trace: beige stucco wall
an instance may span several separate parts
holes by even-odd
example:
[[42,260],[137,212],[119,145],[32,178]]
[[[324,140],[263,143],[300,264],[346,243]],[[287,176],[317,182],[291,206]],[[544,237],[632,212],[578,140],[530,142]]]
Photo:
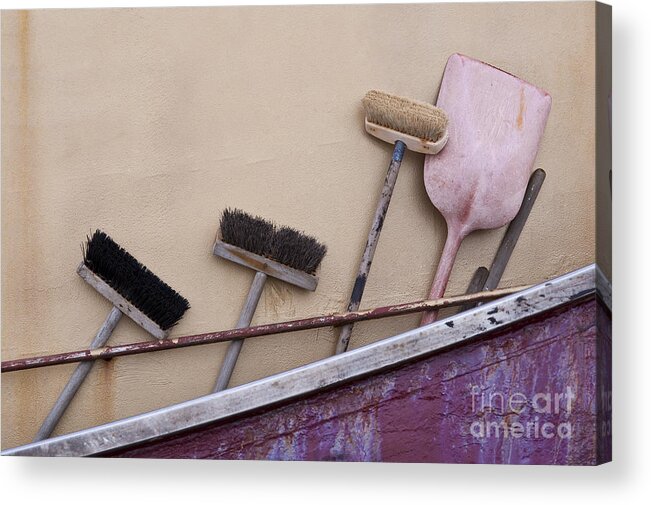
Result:
[[[456,51],[490,62],[546,89],[553,97],[552,110],[536,164],[547,171],[547,181],[503,279],[504,286],[541,281],[594,261],[594,3],[415,5],[47,11],[2,13],[2,360],[85,348],[111,307],[75,274],[84,235],[99,226],[189,300],[193,306],[172,334],[177,336],[233,327],[253,274],[210,255],[219,215],[224,206],[236,206],[310,232],[329,245],[316,293],[304,293],[273,280],[268,284],[253,322],[261,323],[337,311],[345,307],[392,148],[363,133],[360,99],[370,87],[433,102],[447,57]],[[98,362],[55,433],[65,433],[206,394],[211,388],[226,345],[220,344]],[[423,156],[410,153],[405,158],[362,305],[367,307],[422,298],[427,292],[445,237],[445,223],[429,201],[422,183]],[[72,365],[2,375],[2,448],[29,442],[70,374]],[[335,347],[332,329],[260,338],[245,344],[232,383],[239,384],[329,356]],[[462,293],[476,266],[489,264],[504,230],[473,233],[463,244],[447,291],[451,294]],[[415,327],[418,315],[356,325],[352,348]],[[112,344],[146,340],[146,334],[124,317],[111,339]]]

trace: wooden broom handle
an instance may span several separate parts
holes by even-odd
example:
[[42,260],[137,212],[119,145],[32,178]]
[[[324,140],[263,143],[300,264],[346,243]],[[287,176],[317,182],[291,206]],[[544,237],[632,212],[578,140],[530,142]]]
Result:
[[[36,442],[49,438],[61,418],[93,366],[94,361],[80,362],[38,431],[33,441]],[[117,307],[113,306],[106,319],[100,328],[90,346],[90,349],[96,349],[104,346],[110,337],[114,329],[121,318],[122,313]]]
[[[374,255],[390,202],[404,154],[405,145],[402,141],[398,140],[395,145],[392,157],[382,190],[381,196],[376,209],[373,221],[367,240],[347,309],[349,313],[358,310],[371,266]],[[336,348],[336,355],[347,351],[353,327],[352,323],[341,328]]]
[[[266,274],[262,272],[256,272],[236,326],[236,328],[244,328],[249,327],[256,309],[267,278]],[[212,393],[221,391],[227,388],[233,372],[243,344],[244,339],[237,339],[230,342]]]

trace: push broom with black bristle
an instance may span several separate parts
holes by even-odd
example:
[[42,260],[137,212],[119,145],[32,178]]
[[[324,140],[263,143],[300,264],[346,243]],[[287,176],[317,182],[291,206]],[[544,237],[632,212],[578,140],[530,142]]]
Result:
[[[315,273],[327,250],[326,246],[320,243],[314,238],[292,228],[277,225],[257,216],[253,216],[239,209],[225,209],[221,215],[219,235],[213,247],[213,254],[252,269],[256,272],[240,315],[236,328],[248,327],[253,317],[267,277],[270,276],[301,288],[314,292],[318,283],[318,278]],[[221,391],[227,388],[243,343],[243,339],[231,341],[214,387],[213,392]]]
[[[96,230],[92,237],[88,237],[83,252],[83,260],[76,272],[89,284],[112,303],[113,307],[91,344],[90,349],[96,349],[105,345],[123,313],[157,339],[167,338],[170,329],[178,322],[189,307],[189,302],[149,270],[103,232]],[[37,433],[34,441],[39,441],[49,437],[91,369],[93,362],[82,362],[77,367],[73,374]]]
[[[448,118],[444,111],[430,104],[371,89],[362,101],[365,112],[365,128],[368,133],[384,141],[394,145],[393,154],[368,236],[347,309],[350,312],[358,310],[376,248],[404,154],[405,149],[430,155],[437,154],[446,144],[448,137]],[[349,324],[341,327],[336,349],[337,354],[347,351],[353,325]]]

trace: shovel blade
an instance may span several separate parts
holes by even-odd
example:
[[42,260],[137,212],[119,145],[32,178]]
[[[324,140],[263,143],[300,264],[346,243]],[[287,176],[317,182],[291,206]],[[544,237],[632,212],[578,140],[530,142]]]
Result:
[[424,178],[428,197],[446,219],[449,231],[453,230],[462,237],[475,230],[499,228],[512,220],[518,211],[530,176],[533,171],[535,159],[551,107],[551,97],[547,92],[515,76],[480,61],[456,53],[448,59],[436,104],[446,111],[449,117],[449,139],[447,145],[438,155],[425,155]]

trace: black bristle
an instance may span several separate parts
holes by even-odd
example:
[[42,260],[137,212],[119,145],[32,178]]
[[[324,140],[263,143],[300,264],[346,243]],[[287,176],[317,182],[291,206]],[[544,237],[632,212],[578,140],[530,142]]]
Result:
[[257,216],[253,216],[239,209],[227,209],[223,211],[220,223],[221,240],[225,242],[259,255],[267,257],[293,268],[313,274],[326,254],[327,248],[313,237],[307,235],[300,231],[284,226],[278,227],[273,223]]
[[84,264],[132,304],[145,314],[163,330],[167,330],[176,324],[190,307],[189,302],[149,270],[115,242],[104,232],[96,230],[92,237],[87,237],[84,252]]

